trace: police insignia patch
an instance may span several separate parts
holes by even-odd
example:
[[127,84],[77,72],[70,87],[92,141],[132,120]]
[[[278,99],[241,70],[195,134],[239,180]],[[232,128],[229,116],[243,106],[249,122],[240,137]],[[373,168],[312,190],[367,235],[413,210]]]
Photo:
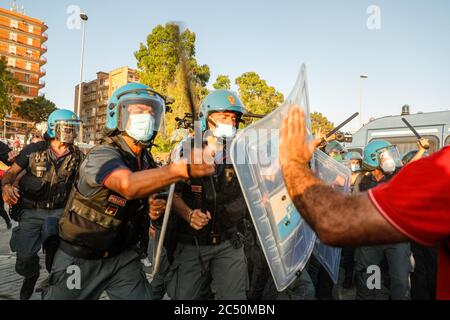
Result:
[[123,198],[114,195],[110,195],[108,199],[108,202],[114,204],[118,206],[123,207],[126,205],[127,200]]
[[114,216],[116,215],[119,209],[120,208],[114,205],[110,204],[105,211],[105,213],[109,215]]
[[235,103],[235,98],[234,97],[230,95],[231,96],[227,96],[229,97],[227,98],[231,105],[234,105]]

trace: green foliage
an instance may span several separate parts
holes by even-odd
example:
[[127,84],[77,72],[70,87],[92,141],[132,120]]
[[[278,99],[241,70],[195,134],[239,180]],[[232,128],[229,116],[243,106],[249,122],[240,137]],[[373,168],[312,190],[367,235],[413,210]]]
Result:
[[218,75],[217,79],[216,77],[216,82],[212,85],[214,89],[218,90],[221,89],[225,89],[230,90],[231,88],[231,81],[228,75]]
[[273,87],[268,85],[265,80],[261,79],[259,75],[255,72],[248,72],[243,74],[235,80],[236,85],[238,85],[239,94],[246,109],[252,113],[261,114],[268,114],[278,107],[284,100],[283,94],[279,92]]
[[15,111],[19,117],[25,120],[37,123],[46,121],[48,117],[51,113],[57,109],[54,103],[43,96],[40,96],[33,99],[28,99],[24,101],[20,102],[20,104],[16,107]]
[[0,62],[0,118],[2,119],[13,110],[13,98],[12,93],[19,93],[23,92],[23,87],[20,86],[16,78],[14,78],[12,73],[7,70],[7,65],[5,57],[1,57]]
[[[178,48],[175,42],[176,36],[176,30],[173,24],[166,24],[165,26],[159,25],[154,28],[151,34],[147,36],[147,40],[146,44],[140,44],[140,48],[135,54],[139,71],[141,82],[150,86],[159,92],[176,100],[171,106],[173,112],[166,115],[166,137],[162,137],[161,132],[155,142],[159,147],[159,151],[167,151],[171,146],[169,140],[175,128],[175,117],[183,117],[184,113],[191,112],[185,90],[185,80],[181,73],[179,66]],[[197,106],[200,102],[208,93],[206,86],[210,78],[210,70],[208,65],[199,65],[195,57],[195,47],[196,35],[188,29],[181,33],[181,40],[184,51],[186,55],[186,64],[191,82],[191,88],[194,96],[194,100]]]
[[326,116],[319,112],[311,112],[310,115],[312,130],[313,133],[317,133],[320,127],[322,133],[326,133],[330,131],[334,128],[334,124],[328,120]]

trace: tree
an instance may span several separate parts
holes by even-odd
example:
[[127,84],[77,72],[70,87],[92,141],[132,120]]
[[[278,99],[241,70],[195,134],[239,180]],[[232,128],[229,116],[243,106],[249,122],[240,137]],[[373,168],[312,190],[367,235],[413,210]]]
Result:
[[[147,36],[147,40],[146,44],[141,43],[139,50],[135,52],[141,82],[146,84],[163,94],[167,94],[167,90],[170,84],[175,81],[176,74],[179,61],[177,46],[175,42],[176,36],[176,27],[172,24],[166,24],[165,26],[159,25],[154,28],[151,34]],[[187,65],[193,82],[201,87],[205,87],[210,77],[210,68],[206,65],[198,65],[195,56],[195,48],[196,34],[187,29],[180,34],[183,49],[186,55]]]
[[1,57],[0,60],[0,118],[4,119],[3,118],[12,111],[13,107],[13,93],[19,93],[23,92],[23,88],[19,84],[18,80],[14,78],[12,73],[7,70],[7,65],[5,57]]
[[[175,42],[176,36],[176,30],[173,24],[166,24],[165,26],[159,25],[154,28],[151,34],[147,36],[146,44],[141,43],[139,50],[135,52],[141,82],[150,86],[160,93],[169,96],[175,100],[171,107],[172,113],[167,114],[166,119],[166,137],[158,136],[156,143],[162,151],[167,151],[170,147],[169,139],[175,128],[175,117],[183,117],[185,113],[191,111],[188,105],[188,101],[186,96],[184,78],[181,74],[179,66],[178,48]],[[181,33],[181,40],[184,52],[186,56],[186,68],[190,78],[195,104],[197,105],[208,93],[206,86],[210,78],[210,70],[208,65],[199,65],[195,57],[195,47],[196,35],[188,29]]]
[[283,94],[279,92],[273,87],[268,85],[265,80],[261,79],[257,73],[253,72],[248,72],[243,74],[235,80],[236,85],[238,85],[240,96],[247,110],[253,113],[260,114],[268,114],[278,107],[284,100]]
[[216,77],[216,82],[212,85],[214,89],[218,90],[221,89],[225,89],[230,90],[231,88],[231,81],[228,75],[218,75],[217,79]]
[[312,130],[313,133],[317,133],[318,129],[320,128],[322,132],[322,133],[326,133],[330,131],[334,128],[334,124],[328,120],[326,116],[319,112],[311,112],[310,115]]
[[19,103],[19,104],[15,109],[15,111],[19,117],[25,120],[37,123],[46,121],[48,117],[51,113],[57,109],[54,103],[43,96],[40,96],[35,98],[26,100]]

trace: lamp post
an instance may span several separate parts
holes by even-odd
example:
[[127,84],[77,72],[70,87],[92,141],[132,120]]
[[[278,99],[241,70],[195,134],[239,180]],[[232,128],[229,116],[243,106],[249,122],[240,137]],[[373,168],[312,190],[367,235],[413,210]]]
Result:
[[[80,18],[82,21],[83,26],[82,27],[82,36],[81,53],[80,74],[80,79],[78,89],[78,97],[76,113],[81,120],[81,96],[83,77],[84,57],[85,35],[86,27],[86,23],[88,20],[88,16],[83,12],[80,13]],[[83,140],[83,134],[82,125],[81,128],[81,136],[80,138],[82,142]]]
[[359,109],[360,117],[359,115],[360,121],[360,127],[364,126],[363,125],[363,111],[362,113],[363,107],[363,86],[364,80],[368,79],[368,75],[364,74],[363,74],[361,75],[360,76],[360,81],[359,100],[359,105],[360,103]]

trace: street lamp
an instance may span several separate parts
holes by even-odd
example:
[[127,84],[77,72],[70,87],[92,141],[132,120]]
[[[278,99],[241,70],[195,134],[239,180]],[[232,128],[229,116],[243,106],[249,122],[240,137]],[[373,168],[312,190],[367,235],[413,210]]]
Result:
[[[83,77],[84,57],[84,51],[85,35],[85,31],[86,23],[88,20],[88,16],[83,12],[80,13],[80,18],[82,21],[83,27],[82,34],[81,55],[80,74],[80,78],[78,90],[78,100],[76,114],[77,114],[80,119],[81,117],[81,97],[82,85]],[[83,140],[83,134],[81,131],[81,135],[80,139]]]
[[365,79],[368,79],[368,75],[364,74],[360,75],[360,93],[359,91],[360,105],[359,107],[360,111],[360,127],[364,126],[363,125],[363,114],[362,110],[363,98],[363,83]]

